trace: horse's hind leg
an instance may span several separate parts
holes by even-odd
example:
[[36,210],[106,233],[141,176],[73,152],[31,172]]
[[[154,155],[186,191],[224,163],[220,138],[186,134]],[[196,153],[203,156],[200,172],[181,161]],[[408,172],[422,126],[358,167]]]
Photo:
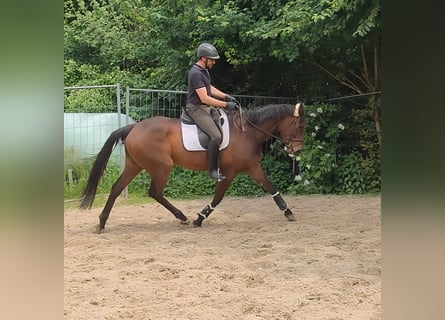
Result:
[[176,218],[180,220],[182,224],[188,224],[188,218],[184,215],[182,211],[181,211],[170,203],[163,195],[163,191],[168,179],[170,173],[171,167],[163,167],[159,166],[152,172],[148,172],[151,177],[151,182],[149,192],[148,191],[149,196],[153,198],[171,212]]
[[104,230],[106,222],[117,197],[121,194],[122,190],[128,185],[141,170],[141,168],[134,164],[130,164],[129,161],[126,161],[125,169],[124,170],[118,179],[113,185],[112,187],[106,203],[99,217],[99,224],[97,230],[98,233],[100,233]]
[[195,227],[201,227],[203,220],[207,218],[212,213],[215,208],[222,200],[227,189],[230,185],[234,178],[234,174],[226,172],[226,179],[220,181],[216,184],[215,193],[211,202],[203,209],[198,214],[198,218],[192,222]]

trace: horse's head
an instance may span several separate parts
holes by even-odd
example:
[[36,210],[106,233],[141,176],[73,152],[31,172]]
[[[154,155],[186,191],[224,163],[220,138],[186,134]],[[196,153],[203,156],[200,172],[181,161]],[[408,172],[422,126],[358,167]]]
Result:
[[303,146],[304,140],[305,118],[304,106],[302,102],[300,102],[295,105],[295,109],[293,114],[284,118],[280,124],[278,128],[281,137],[285,144],[284,150],[290,155],[295,155],[301,152]]

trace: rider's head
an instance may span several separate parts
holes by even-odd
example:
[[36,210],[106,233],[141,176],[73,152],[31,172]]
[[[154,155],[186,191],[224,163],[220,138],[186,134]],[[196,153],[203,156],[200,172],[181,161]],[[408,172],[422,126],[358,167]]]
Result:
[[204,59],[205,66],[206,68],[210,68],[216,63],[215,59],[216,60],[220,58],[219,54],[217,50],[212,44],[208,43],[203,43],[201,44],[200,44],[197,50],[197,56],[200,60]]

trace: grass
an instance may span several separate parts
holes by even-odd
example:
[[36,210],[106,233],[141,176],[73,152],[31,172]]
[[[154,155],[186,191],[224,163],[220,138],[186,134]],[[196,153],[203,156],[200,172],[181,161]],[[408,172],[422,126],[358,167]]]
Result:
[[[126,198],[119,196],[117,199],[115,205],[136,205],[156,202],[153,198],[146,196],[138,196],[130,195]],[[97,195],[94,200],[92,208],[97,208],[97,207],[101,208],[105,205],[108,195]],[[64,210],[77,210],[79,201],[78,199],[73,199],[71,200],[66,200],[64,203]]]

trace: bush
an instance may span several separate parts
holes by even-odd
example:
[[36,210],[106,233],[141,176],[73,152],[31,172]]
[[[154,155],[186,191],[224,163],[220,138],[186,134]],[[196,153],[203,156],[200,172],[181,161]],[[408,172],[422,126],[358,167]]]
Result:
[[295,177],[294,181],[287,189],[288,194],[313,194],[317,193],[324,194],[332,193],[337,194],[360,194],[380,191],[380,158],[379,149],[374,146],[361,147],[361,138],[347,133],[355,130],[348,130],[346,123],[350,123],[346,117],[347,113],[339,106],[325,105],[306,106],[306,129],[304,149],[296,159],[299,164],[300,172]]
[[[64,199],[77,199],[81,197],[82,192],[86,185],[92,165],[92,159],[85,159],[70,164],[66,166],[65,170],[64,193]],[[96,194],[108,194],[112,186],[119,176],[120,172],[119,164],[110,162],[105,169],[103,176],[98,186]]]

